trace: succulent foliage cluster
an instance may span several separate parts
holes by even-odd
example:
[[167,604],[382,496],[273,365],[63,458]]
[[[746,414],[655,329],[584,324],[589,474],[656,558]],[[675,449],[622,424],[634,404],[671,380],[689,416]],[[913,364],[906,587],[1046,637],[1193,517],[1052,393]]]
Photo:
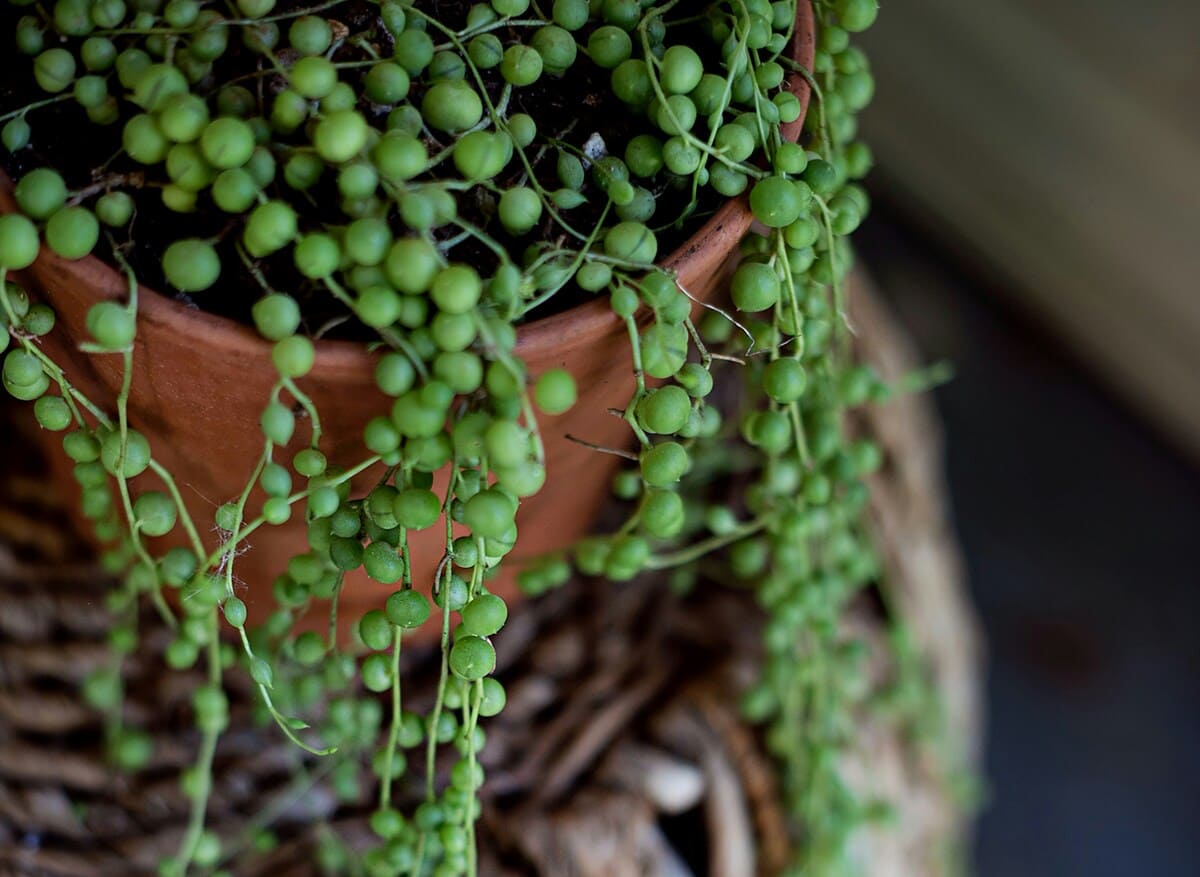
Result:
[[[493,642],[509,612],[488,582],[518,540],[514,514],[547,477],[535,412],[562,413],[576,401],[573,377],[558,369],[531,378],[515,349],[518,325],[530,315],[601,295],[628,328],[636,390],[623,414],[637,450],[613,487],[629,511],[623,526],[522,570],[520,584],[535,595],[579,573],[621,580],[660,570],[682,591],[698,584],[700,564],[717,562],[753,589],[767,616],[763,675],[744,703],[783,767],[783,793],[797,822],[794,875],[839,873],[850,833],[872,810],[844,786],[838,760],[863,694],[863,656],[838,626],[848,602],[879,575],[864,523],[865,477],[881,464],[876,445],[846,437],[843,412],[891,391],[851,357],[842,284],[853,257],[845,240],[869,210],[860,179],[872,163],[854,120],[874,91],[867,62],[850,37],[874,22],[877,0],[815,0],[819,44],[811,72],[789,58],[798,0],[492,0],[471,5],[400,0],[337,0],[311,5],[273,0],[6,0],[16,25],[5,36],[43,94],[0,117],[10,159],[35,151],[41,118],[51,113],[110,138],[117,154],[85,154],[91,179],[66,179],[62,167],[32,167],[15,180],[17,211],[0,217],[2,384],[62,436],[98,535],[114,545],[103,560],[124,579],[109,601],[125,622],[112,629],[113,665],[89,678],[84,696],[112,716],[108,743],[115,763],[134,770],[148,758],[149,739],[122,721],[120,656],[136,648],[135,607],[150,598],[176,634],[164,659],[173,668],[205,667],[207,681],[191,697],[200,742],[196,765],[182,779],[193,806],[188,832],[161,874],[215,873],[232,865],[219,839],[205,828],[212,759],[229,712],[222,679],[240,662],[257,684],[264,714],[301,747],[328,759],[335,789],[350,801],[372,788],[377,846],[357,865],[334,836],[321,849],[323,867],[376,875],[474,875],[484,721],[505,706]],[[139,289],[132,250],[140,216],[194,216],[193,233],[170,241],[146,272],[202,306],[229,287],[251,290],[248,318],[271,345],[277,385],[261,411],[262,452],[242,495],[224,498],[212,521],[192,520],[174,480],[127,414]],[[88,316],[90,353],[122,359],[127,384],[112,411],[87,398],[38,342],[56,323],[52,309],[30,299],[14,279],[45,247],[67,260],[101,253],[129,276],[128,300],[95,304]],[[314,336],[350,325],[378,349],[376,383],[394,401],[365,428],[361,460],[329,462],[321,450],[323,420],[300,386],[314,363]],[[702,309],[655,260],[725,199],[746,195],[758,225],[742,242],[728,310]],[[254,630],[238,592],[237,553],[249,536],[303,515],[311,544],[274,581],[278,611]],[[356,643],[295,626],[314,603],[335,612],[343,575],[359,568],[394,590],[357,621]],[[428,624],[441,631],[441,686],[426,715],[405,707],[400,656],[406,634]],[[433,581],[413,581],[409,534],[435,526],[445,530],[444,558]],[[564,89],[597,97],[608,124],[536,111],[544,96]],[[707,402],[720,372],[743,385],[735,412]],[[813,96],[799,144],[780,134],[803,110],[791,82],[804,82]],[[190,544],[156,557],[148,540],[180,529]],[[708,489],[727,475],[746,485],[732,503]],[[352,492],[351,479],[372,467],[382,475],[369,493]],[[280,452],[300,433],[309,446],[289,459]],[[148,491],[130,483],[147,471],[161,483]],[[200,536],[215,526],[223,538],[214,550]],[[434,492],[434,473],[449,471],[447,490]]]

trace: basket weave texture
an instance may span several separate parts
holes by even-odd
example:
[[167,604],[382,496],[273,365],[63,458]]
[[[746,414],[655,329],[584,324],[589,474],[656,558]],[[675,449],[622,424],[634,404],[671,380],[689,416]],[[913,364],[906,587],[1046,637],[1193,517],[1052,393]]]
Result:
[[[482,875],[565,877],[638,877],[642,875],[738,877],[774,873],[787,856],[787,823],[777,804],[774,770],[758,735],[737,715],[737,694],[753,676],[758,656],[759,614],[745,591],[717,586],[683,600],[654,580],[618,585],[581,580],[520,608],[498,643],[510,704],[489,724],[484,761],[489,780],[481,825]],[[186,823],[188,805],[177,780],[195,752],[187,704],[194,678],[165,669],[160,656],[169,636],[145,614],[142,650],[126,661],[127,721],[150,731],[156,741],[151,766],[133,777],[113,774],[103,760],[102,720],[79,700],[77,686],[106,657],[105,579],[68,528],[21,426],[29,413],[6,402],[0,432],[0,874],[29,877],[131,877],[153,873],[158,858],[175,850]],[[952,760],[933,758],[878,715],[865,714],[843,771],[853,784],[895,805],[891,822],[859,832],[853,853],[872,877],[930,877],[952,871],[969,833],[970,816],[951,774],[976,762],[980,733],[980,647],[943,498],[939,433],[927,399],[909,396],[860,414],[853,428],[881,443],[886,461],[872,484],[871,514],[897,610],[905,617],[942,700]],[[209,822],[237,854],[228,867],[239,877],[303,877],[318,874],[311,845],[322,830],[366,840],[369,801],[350,807],[334,798],[310,763],[315,782],[296,785],[297,752],[274,730],[251,722],[252,691],[245,681],[232,692],[231,727],[218,748]],[[888,379],[904,374],[915,361],[907,341],[861,275],[854,280],[852,319],[860,352]],[[871,648],[873,684],[884,685],[891,672],[878,605],[863,601],[845,622]],[[256,815],[267,814],[280,844],[266,853],[247,846]]]

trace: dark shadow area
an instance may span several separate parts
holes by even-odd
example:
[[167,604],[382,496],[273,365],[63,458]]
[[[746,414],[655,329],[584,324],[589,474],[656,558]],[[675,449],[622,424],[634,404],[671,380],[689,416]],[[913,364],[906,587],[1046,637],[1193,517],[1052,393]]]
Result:
[[991,798],[979,824],[975,858],[979,877],[1194,875],[1200,872],[1200,850],[1194,841],[1200,804],[1200,644],[1193,627],[1200,616],[1200,578],[1191,550],[1200,535],[1200,475],[1094,382],[1052,337],[1002,305],[986,284],[882,204],[857,238],[860,253],[929,360],[949,358],[958,376],[935,394],[947,435],[947,464],[955,515],[989,652],[987,771]]

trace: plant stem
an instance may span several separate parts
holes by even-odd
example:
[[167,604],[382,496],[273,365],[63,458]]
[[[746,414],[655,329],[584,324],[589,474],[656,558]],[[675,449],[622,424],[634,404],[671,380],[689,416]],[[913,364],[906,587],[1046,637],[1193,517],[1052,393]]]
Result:
[[684,565],[763,530],[769,525],[767,519],[759,518],[743,524],[729,533],[712,537],[675,552],[651,557],[645,566],[646,569],[657,570],[666,569]]
[[394,638],[391,668],[393,682],[392,689],[392,718],[386,745],[383,775],[380,792],[380,809],[386,809],[390,804],[393,779],[393,764],[402,717],[402,707],[400,673],[400,664],[403,630],[399,625],[393,625],[393,634]]
[[[212,785],[212,767],[217,744],[221,733],[219,729],[212,727],[203,729],[199,752],[194,768],[196,785],[192,796],[189,818],[178,856],[178,874],[185,875],[194,857],[205,823],[207,807]],[[220,654],[220,638],[218,632],[217,611],[214,607],[209,616],[210,640],[207,648],[208,660],[208,683],[220,688],[222,677]]]

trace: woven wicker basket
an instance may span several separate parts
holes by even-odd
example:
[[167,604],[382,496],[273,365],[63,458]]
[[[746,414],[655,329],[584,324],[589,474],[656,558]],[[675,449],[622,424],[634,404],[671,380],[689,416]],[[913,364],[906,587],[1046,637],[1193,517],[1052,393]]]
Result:
[[[481,828],[482,874],[569,877],[706,874],[724,877],[774,873],[787,853],[787,829],[776,801],[774,772],[755,731],[738,719],[735,694],[753,673],[758,649],[756,624],[728,625],[728,617],[756,617],[744,592],[706,588],[702,598],[678,599],[657,582],[620,585],[578,582],[522,608],[503,635],[501,673],[509,689],[509,707],[488,725],[488,788]],[[84,877],[145,875],[179,843],[188,808],[177,781],[195,746],[185,707],[192,679],[160,669],[166,635],[146,616],[146,648],[126,662],[129,719],[155,734],[152,766],[134,778],[110,774],[102,758],[102,720],[78,701],[77,684],[106,657],[105,579],[64,525],[65,514],[47,494],[35,457],[17,428],[0,432],[0,874]],[[896,803],[896,818],[885,827],[861,832],[853,852],[873,877],[938,875],[953,871],[970,826],[956,774],[974,763],[980,728],[979,648],[942,499],[939,434],[925,399],[907,397],[862,415],[854,427],[880,441],[886,461],[873,486],[872,515],[898,611],[906,617],[944,703],[951,758],[935,758],[876,716],[865,715],[844,773],[873,794]],[[233,693],[232,726],[219,747],[210,810],[212,826],[238,854],[229,867],[235,875],[284,877],[317,874],[311,844],[320,832],[333,829],[349,840],[366,837],[365,812],[338,802],[321,781],[296,786],[297,750],[251,722],[249,686]],[[905,340],[860,277],[852,316],[862,354],[886,376],[897,377],[914,362]],[[873,680],[882,685],[890,673],[878,605],[863,601],[847,622],[873,649]],[[279,844],[268,852],[246,846],[256,814],[268,814]],[[23,423],[26,413],[11,405],[0,411],[4,423]]]

